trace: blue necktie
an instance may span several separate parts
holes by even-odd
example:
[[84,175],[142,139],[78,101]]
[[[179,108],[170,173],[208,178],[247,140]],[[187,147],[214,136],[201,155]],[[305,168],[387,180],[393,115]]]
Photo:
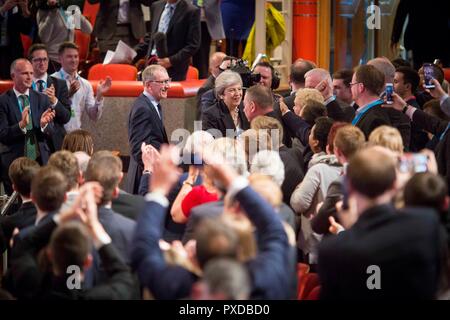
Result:
[[158,27],[158,31],[160,32],[167,33],[167,30],[174,11],[174,7],[171,5],[167,6],[166,6],[162,14],[160,22]]

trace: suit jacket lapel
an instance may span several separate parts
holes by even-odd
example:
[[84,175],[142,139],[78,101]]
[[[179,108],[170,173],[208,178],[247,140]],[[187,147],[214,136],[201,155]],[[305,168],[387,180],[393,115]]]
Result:
[[159,115],[155,109],[154,105],[152,103],[149,98],[142,94],[142,96],[152,113],[154,119],[157,119],[157,121],[155,121],[159,127],[164,137],[165,133],[165,130]]
[[235,125],[230,113],[227,107],[223,101],[220,101],[221,111],[222,114],[221,119],[226,129],[235,128]]
[[169,23],[169,24],[166,35],[167,34],[169,34],[174,24],[178,22],[179,16],[180,18],[185,11],[186,7],[186,3],[182,0],[180,0],[176,7],[172,17]]
[[11,89],[8,93],[11,107],[14,114],[16,118],[17,122],[20,122],[22,118],[19,105],[18,100],[13,90]]
[[30,90],[29,93],[30,106],[31,114],[33,122],[33,127],[39,128],[40,126],[40,121],[39,104],[38,106],[39,100],[38,93],[36,93],[32,90]]
[[159,6],[155,6],[155,11],[153,16],[151,17],[154,18],[152,24],[152,35],[158,32],[158,26],[165,6],[165,2],[163,2],[158,5]]

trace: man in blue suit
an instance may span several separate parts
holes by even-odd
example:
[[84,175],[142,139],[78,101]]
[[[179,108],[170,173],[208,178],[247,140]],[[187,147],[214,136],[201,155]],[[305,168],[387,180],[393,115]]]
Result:
[[[132,265],[137,272],[142,285],[147,287],[156,299],[179,299],[189,296],[192,287],[198,276],[183,267],[168,265],[165,261],[159,245],[159,240],[162,236],[164,218],[167,213],[168,201],[166,196],[179,178],[179,170],[172,161],[172,153],[177,151],[174,147],[162,146],[160,162],[155,166],[151,182],[150,193],[146,196],[148,201],[145,209],[139,216],[133,242],[132,259]],[[286,234],[279,217],[268,203],[249,187],[246,179],[237,175],[233,170],[223,162],[220,164],[209,162],[215,180],[228,190],[227,196],[234,198],[238,201],[256,228],[259,242],[258,256],[244,263],[251,278],[251,298],[258,299],[289,299],[291,280],[288,266],[289,254],[289,246]],[[239,243],[237,235],[217,220],[212,223],[202,224],[197,233],[196,254],[194,264],[202,268],[214,258],[225,257],[237,259]]]
[[0,145],[1,167],[1,174],[6,193],[11,194],[12,188],[8,173],[9,165],[18,157],[25,156],[37,161],[41,164],[46,164],[50,153],[49,145],[53,128],[52,122],[55,116],[55,112],[52,108],[47,96],[36,92],[30,89],[32,85],[33,75],[33,69],[31,63],[25,59],[17,59],[11,65],[11,76],[15,86],[0,97]]
[[165,68],[158,65],[151,65],[146,68],[142,75],[144,90],[134,103],[130,112],[128,122],[128,135],[130,147],[130,162],[128,171],[127,182],[125,190],[136,195],[138,191],[139,184],[144,168],[141,157],[142,157],[141,147],[143,142],[151,145],[159,151],[161,144],[169,142],[164,126],[162,109],[160,101],[167,98],[167,94],[171,81]]

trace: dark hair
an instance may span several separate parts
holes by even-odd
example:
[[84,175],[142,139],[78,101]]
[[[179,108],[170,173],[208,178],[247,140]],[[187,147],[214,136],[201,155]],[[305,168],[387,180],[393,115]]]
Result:
[[120,180],[122,176],[122,163],[119,157],[115,156],[109,151],[99,151],[94,154],[90,160],[86,171],[84,176],[86,181],[98,181],[103,188],[103,197],[101,203],[102,206],[113,199],[113,194],[114,190],[118,187]]
[[442,120],[449,121],[450,121],[450,117],[445,114],[442,110],[440,106],[440,101],[438,99],[434,99],[427,101],[423,106],[423,111]]
[[202,269],[208,261],[218,257],[225,257],[233,259],[237,259],[238,252],[239,240],[237,234],[229,227],[217,219],[208,218],[200,222],[195,229],[196,249],[196,254],[198,262]]
[[405,60],[401,58],[396,58],[391,61],[391,62],[394,66],[396,69],[400,67],[408,67],[412,68],[412,67],[411,63],[406,60]]
[[332,119],[328,117],[320,117],[315,120],[315,125],[314,129],[313,134],[314,139],[319,141],[319,147],[321,151],[325,151],[326,149],[328,138],[329,133],[331,128],[333,124],[333,119]]
[[83,151],[92,157],[94,147],[92,135],[88,131],[81,129],[77,129],[67,134],[64,138],[61,149],[63,150],[67,150],[72,152]]
[[11,181],[14,186],[15,190],[21,195],[25,197],[30,197],[31,187],[32,180],[36,174],[40,167],[38,163],[31,159],[24,157],[19,157],[12,162],[8,170],[8,174]]
[[31,62],[32,58],[32,54],[36,51],[41,50],[45,50],[48,54],[48,50],[46,45],[41,43],[35,43],[29,48],[28,53],[28,57]]
[[396,72],[402,73],[403,75],[403,81],[406,85],[407,83],[411,85],[411,90],[412,94],[415,94],[420,82],[420,77],[417,71],[409,67],[400,67],[396,69]]
[[271,83],[271,89],[273,90],[278,88],[280,83],[280,79],[278,74],[275,69],[269,62],[265,61],[260,61],[262,62],[257,63],[255,67],[255,68],[258,66],[269,68],[271,71],[272,82]]
[[445,214],[446,207],[444,208],[445,201],[447,194],[447,186],[445,181],[441,176],[426,172],[417,173],[411,177],[404,187],[404,197],[405,205],[415,207],[419,206],[433,208],[440,214]]
[[334,79],[341,79],[346,87],[350,87],[350,84],[352,80],[353,74],[353,70],[349,69],[342,69],[335,72],[332,77]]
[[380,95],[385,85],[385,75],[375,67],[372,65],[359,65],[355,71],[356,81],[363,84],[366,89],[370,92],[375,95]]
[[333,153],[334,151],[334,141],[338,130],[343,127],[348,125],[348,123],[346,122],[334,122],[330,129],[328,136],[327,143],[328,148],[330,153]]
[[310,99],[308,99],[302,109],[302,117],[306,122],[312,126],[314,125],[316,119],[320,117],[324,117],[327,116],[327,110],[324,104],[321,103],[317,101]]
[[261,85],[254,85],[247,89],[245,94],[248,95],[249,99],[255,103],[258,107],[264,110],[271,108],[273,108],[273,104],[274,102],[272,93],[271,89]]
[[78,179],[80,174],[80,171],[77,159],[73,153],[69,151],[65,150],[61,150],[56,152],[51,155],[48,161],[48,165],[50,165],[57,168],[63,173],[67,180],[68,184],[68,191],[76,187],[78,183]]
[[91,245],[90,236],[85,226],[79,222],[75,221],[70,221],[58,227],[51,236],[49,244],[52,254],[52,261],[53,267],[56,271],[57,275],[65,275],[68,267],[73,265],[80,267],[81,271],[83,268],[84,262],[91,249]]
[[52,166],[46,166],[39,169],[32,181],[31,188],[31,193],[33,200],[39,209],[46,212],[53,212],[58,210],[64,202],[66,192],[68,189],[68,184],[64,176],[59,169]]
[[297,59],[292,65],[291,63],[290,72],[290,80],[295,83],[298,84],[303,84],[304,86],[305,80],[305,74],[309,71],[315,68],[315,67],[310,61],[301,59]]
[[369,198],[376,198],[392,188],[396,178],[396,163],[390,155],[380,150],[381,147],[369,147],[358,151],[354,156],[350,158],[349,164],[347,168],[347,176],[352,188],[359,193],[364,195]]
[[74,49],[78,51],[79,51],[79,48],[75,43],[66,41],[67,42],[63,42],[59,47],[58,52],[59,55],[63,54],[66,49]]

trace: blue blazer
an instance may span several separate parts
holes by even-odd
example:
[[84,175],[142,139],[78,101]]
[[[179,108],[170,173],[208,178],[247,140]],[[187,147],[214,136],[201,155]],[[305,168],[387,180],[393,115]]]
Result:
[[[252,281],[252,298],[263,299],[288,299],[290,295],[290,285],[292,274],[289,270],[289,246],[286,234],[279,217],[269,204],[250,188],[246,187],[237,194],[236,198],[247,213],[250,219],[256,227],[259,240],[258,256],[246,264]],[[183,268],[166,264],[158,243],[163,233],[164,218],[167,213],[166,208],[155,202],[150,201],[146,205],[145,209],[138,218],[133,244],[132,257],[132,266],[137,271],[141,284],[147,287],[156,299],[179,299],[189,296],[192,286],[197,279],[195,275]]]

